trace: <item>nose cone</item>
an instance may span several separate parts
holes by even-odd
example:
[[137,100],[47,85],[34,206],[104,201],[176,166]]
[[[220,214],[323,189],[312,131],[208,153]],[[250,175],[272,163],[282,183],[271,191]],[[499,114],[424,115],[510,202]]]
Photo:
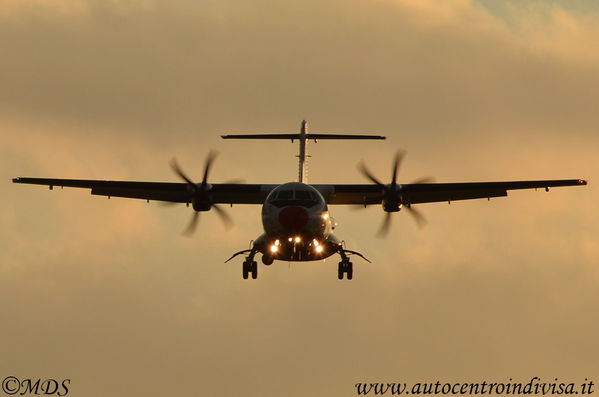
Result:
[[306,225],[308,221],[308,214],[306,210],[302,207],[296,206],[290,206],[283,209],[279,214],[279,223],[288,231],[299,231],[303,229]]

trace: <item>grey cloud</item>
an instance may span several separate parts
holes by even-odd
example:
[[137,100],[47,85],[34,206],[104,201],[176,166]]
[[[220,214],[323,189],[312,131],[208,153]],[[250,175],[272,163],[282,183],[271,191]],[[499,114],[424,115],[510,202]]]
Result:
[[[550,19],[530,33],[517,25],[526,15],[538,22],[536,8],[516,8],[512,22],[471,2],[204,2],[66,2],[23,7],[14,2],[1,17],[0,178],[0,297],[2,317],[0,374],[72,377],[74,392],[90,395],[153,395],[194,393],[212,395],[352,395],[357,381],[506,381],[510,376],[525,381],[535,375],[579,382],[596,372],[597,296],[599,241],[597,198],[597,59],[579,53],[560,49],[568,40],[547,47],[545,32],[564,28]],[[386,241],[373,237],[383,217],[379,207],[359,212],[332,207],[340,236],[373,259],[374,264],[356,263],[356,278],[350,283],[336,281],[335,261],[261,267],[258,282],[241,281],[239,262],[222,264],[231,251],[244,248],[260,231],[259,207],[230,208],[238,227],[226,234],[214,214],[205,214],[193,240],[179,236],[191,212],[184,207],[168,209],[136,201],[99,198],[74,189],[47,189],[9,184],[17,175],[175,181],[166,161],[176,155],[191,175],[201,175],[203,157],[211,146],[222,151],[214,170],[215,182],[241,176],[249,182],[275,182],[295,178],[295,146],[279,143],[252,146],[218,142],[218,132],[242,130],[272,132],[297,128],[300,119],[307,118],[316,131],[380,132],[390,136],[384,144],[311,144],[310,178],[316,182],[358,182],[355,164],[362,157],[380,178],[389,178],[390,158],[398,145],[411,151],[400,173],[403,181],[430,174],[444,180],[587,177],[592,183],[584,188],[515,193],[504,199],[421,206],[430,224],[420,232],[405,213],[395,214],[393,229]],[[589,39],[596,29],[574,12],[570,15]]]

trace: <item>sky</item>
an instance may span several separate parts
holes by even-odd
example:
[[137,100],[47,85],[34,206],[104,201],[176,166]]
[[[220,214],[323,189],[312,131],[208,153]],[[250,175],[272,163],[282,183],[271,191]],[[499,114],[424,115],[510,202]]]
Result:
[[[533,377],[579,383],[588,378],[598,383],[599,236],[598,181],[599,117],[599,8],[594,1],[538,1],[410,0],[192,1],[0,0],[0,226],[0,377],[71,379],[70,394],[91,396],[236,395],[354,396],[356,382],[528,381]],[[155,181],[178,181],[167,163],[175,156],[188,175],[201,180],[204,159],[212,148],[220,152],[209,178],[214,183],[240,178],[249,183],[283,183],[297,178],[296,146],[286,142],[222,141],[223,132],[297,132],[304,118],[313,132],[374,133],[388,136],[386,142],[322,142],[310,145],[309,181],[315,183],[368,183],[355,167],[361,159],[381,180],[390,180],[392,159],[398,148],[408,151],[398,177],[405,183],[429,175],[442,182],[586,178],[589,186],[513,192],[506,198],[420,205],[429,223],[422,230],[403,212],[393,215],[392,229],[385,240],[374,237],[385,215],[379,206],[359,211],[341,206],[331,208],[338,237],[373,261],[354,260],[354,280],[337,281],[337,258],[320,262],[259,264],[259,280],[241,279],[241,260],[222,262],[262,233],[259,206],[228,207],[236,226],[227,232],[215,214],[203,212],[197,232],[191,239],[181,235],[192,214],[186,206],[164,207],[155,202],[90,196],[89,191],[11,184],[16,176]]]

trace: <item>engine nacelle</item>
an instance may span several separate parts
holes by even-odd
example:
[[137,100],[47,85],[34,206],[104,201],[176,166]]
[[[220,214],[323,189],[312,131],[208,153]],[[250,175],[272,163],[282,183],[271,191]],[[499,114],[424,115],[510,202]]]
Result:
[[210,201],[203,199],[194,199],[192,202],[193,209],[196,211],[203,211],[201,212],[209,211],[211,208],[212,204]]
[[396,212],[400,211],[401,207],[401,203],[394,201],[383,201],[382,205],[385,212]]

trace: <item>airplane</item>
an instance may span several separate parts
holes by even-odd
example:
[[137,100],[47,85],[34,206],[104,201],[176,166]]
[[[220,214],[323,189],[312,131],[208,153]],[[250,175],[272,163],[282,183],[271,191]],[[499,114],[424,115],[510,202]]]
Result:
[[342,260],[338,263],[338,279],[353,279],[353,264],[349,257],[354,255],[370,262],[362,253],[345,248],[345,243],[333,234],[336,224],[329,214],[329,205],[382,205],[385,217],[378,234],[382,236],[388,232],[392,214],[404,209],[411,214],[419,225],[424,224],[424,217],[412,205],[433,202],[446,202],[507,196],[507,190],[542,188],[548,191],[550,187],[587,185],[587,181],[582,179],[516,181],[498,182],[434,183],[426,177],[408,184],[397,183],[397,175],[405,152],[398,152],[394,159],[390,183],[383,183],[370,172],[363,163],[359,163],[359,171],[372,183],[364,184],[308,184],[306,175],[307,146],[310,141],[329,140],[385,140],[386,136],[319,133],[309,133],[307,123],[303,119],[299,133],[267,134],[244,134],[222,135],[222,139],[268,139],[297,141],[299,145],[299,160],[298,181],[280,184],[208,183],[208,176],[217,153],[210,152],[205,163],[202,181],[196,184],[184,173],[175,160],[171,162],[172,170],[185,182],[143,182],[19,177],[12,179],[13,183],[47,185],[51,191],[55,186],[91,189],[91,194],[112,197],[134,198],[192,205],[194,213],[184,234],[192,234],[197,225],[200,212],[214,210],[228,227],[232,222],[231,217],[218,204],[253,204],[262,205],[261,217],[264,232],[251,243],[251,247],[234,253],[225,263],[240,255],[246,255],[242,265],[242,275],[244,279],[257,279],[258,267],[254,257],[260,252],[263,265],[270,265],[275,261],[299,262],[323,260],[337,253]]

